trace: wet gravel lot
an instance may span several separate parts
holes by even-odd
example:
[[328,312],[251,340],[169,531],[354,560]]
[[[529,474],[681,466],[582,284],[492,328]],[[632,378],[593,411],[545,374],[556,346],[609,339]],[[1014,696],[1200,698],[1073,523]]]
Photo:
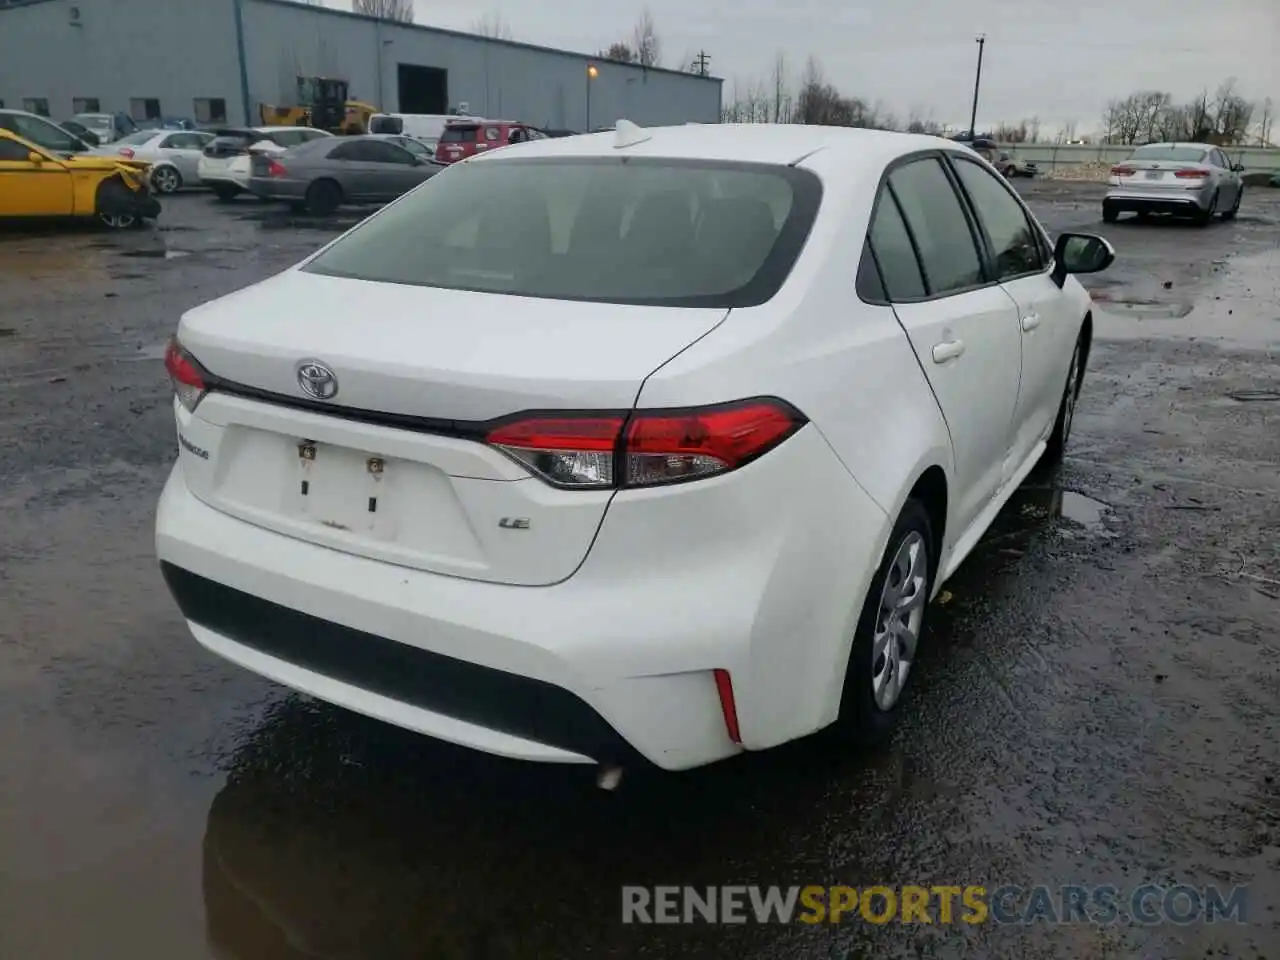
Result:
[[[416,737],[292,695],[206,654],[188,634],[164,588],[151,552],[153,507],[175,450],[161,351],[182,310],[283,269],[359,218],[295,219],[247,200],[223,206],[198,193],[169,199],[159,228],[123,234],[62,231],[0,235],[0,905],[0,958],[55,960],[611,957],[1262,958],[1280,954],[1280,401],[1280,191],[1250,191],[1236,224],[1100,224],[1097,186],[1042,182],[1022,187],[1048,227],[1102,231],[1119,249],[1118,265],[1094,281],[1101,311],[1072,446],[1060,472],[1032,476],[936,605],[909,713],[893,743],[875,754],[838,755],[821,739],[680,775],[629,774],[616,794],[594,790],[589,772],[498,761]],[[1143,885],[1248,885],[1246,924],[1065,925],[622,926],[621,884]]]

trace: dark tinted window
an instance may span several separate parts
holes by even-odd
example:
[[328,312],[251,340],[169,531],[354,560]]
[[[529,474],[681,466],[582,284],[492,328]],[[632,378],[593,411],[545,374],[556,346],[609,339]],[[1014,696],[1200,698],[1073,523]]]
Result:
[[809,172],[778,166],[670,161],[636,157],[599,159],[507,160],[454,166],[396,205],[385,209],[330,247],[303,269],[317,273],[379,281],[560,299],[679,306],[729,307],[763,303],[777,291],[800,253],[821,199],[820,182]]
[[861,299],[870,303],[882,303],[889,299],[883,285],[881,277],[872,252],[869,238],[864,243],[858,266],[856,281],[856,291]]
[[1002,181],[977,164],[961,157],[956,157],[954,165],[962,186],[967,193],[990,242],[997,278],[1002,280],[1042,270],[1045,266],[1038,234],[1021,205]]
[[28,159],[29,149],[13,140],[6,138],[0,138],[0,161],[19,161],[26,162]]
[[934,157],[909,163],[895,170],[888,180],[900,204],[903,216],[918,249],[929,294],[938,295],[980,284],[983,280],[980,258],[961,203],[940,161]]
[[1130,159],[1145,162],[1150,161],[1187,162],[1191,163],[1200,162],[1205,158],[1207,152],[1205,148],[1195,147],[1181,147],[1166,145],[1152,145],[1137,148]]
[[70,153],[82,150],[85,145],[76,137],[51,122],[34,117],[17,114],[9,117],[8,128],[24,138],[50,151],[62,153]]
[[407,151],[390,142],[373,140],[364,142],[364,153],[367,159],[372,162],[408,165],[412,164],[413,158]]
[[403,121],[400,117],[385,116],[380,117],[375,117],[370,120],[369,133],[400,135],[403,131]]
[[328,153],[328,158],[333,160],[356,161],[363,159],[361,148],[362,146],[362,141],[351,141],[340,144]]
[[476,142],[479,126],[447,126],[440,137],[440,142],[446,143],[451,142]]
[[884,289],[888,299],[896,301],[925,297],[926,290],[917,257],[897,204],[889,191],[884,190],[880,197],[869,233],[869,245],[874,253],[883,279]]

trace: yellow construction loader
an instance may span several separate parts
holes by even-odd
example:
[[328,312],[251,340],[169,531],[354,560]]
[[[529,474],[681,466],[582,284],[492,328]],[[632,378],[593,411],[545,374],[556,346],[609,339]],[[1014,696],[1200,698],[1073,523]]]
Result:
[[310,126],[336,134],[367,134],[370,117],[379,110],[376,106],[363,101],[348,99],[348,81],[340,79],[299,76],[297,80],[297,104],[289,106],[259,104],[261,124],[269,126]]

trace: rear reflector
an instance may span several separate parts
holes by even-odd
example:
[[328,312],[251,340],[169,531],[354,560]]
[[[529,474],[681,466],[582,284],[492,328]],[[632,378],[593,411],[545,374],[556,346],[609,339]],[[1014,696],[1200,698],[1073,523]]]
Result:
[[193,412],[207,391],[205,371],[178,342],[177,338],[173,336],[167,344],[164,361],[175,395],[187,410]]
[[738,744],[742,742],[736,709],[736,705],[731,678],[727,670],[716,668],[713,672],[727,733],[731,741]]
[[286,176],[287,172],[286,168],[274,159],[269,159],[267,170],[269,176],[274,177],[282,177]]
[[797,410],[776,399],[754,399],[696,409],[636,411],[630,415],[592,413],[533,416],[512,421],[491,431],[485,439],[552,485],[575,489],[597,489],[645,487],[700,479],[734,470],[769,452],[807,422]]
[[1204,170],[1179,170],[1174,173],[1175,177],[1179,179],[1203,179],[1209,176],[1209,172]]
[[135,155],[135,151],[127,147],[118,149],[118,154],[128,159],[132,159]]

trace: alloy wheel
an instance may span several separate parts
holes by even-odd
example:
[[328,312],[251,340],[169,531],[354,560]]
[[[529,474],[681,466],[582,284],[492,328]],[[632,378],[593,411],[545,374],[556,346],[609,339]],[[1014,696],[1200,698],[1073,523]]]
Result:
[[928,547],[922,535],[914,530],[906,535],[899,545],[885,577],[877,614],[872,644],[871,684],[874,701],[879,709],[886,712],[892,709],[901,696],[916,655],[920,637],[927,597],[929,564]]

